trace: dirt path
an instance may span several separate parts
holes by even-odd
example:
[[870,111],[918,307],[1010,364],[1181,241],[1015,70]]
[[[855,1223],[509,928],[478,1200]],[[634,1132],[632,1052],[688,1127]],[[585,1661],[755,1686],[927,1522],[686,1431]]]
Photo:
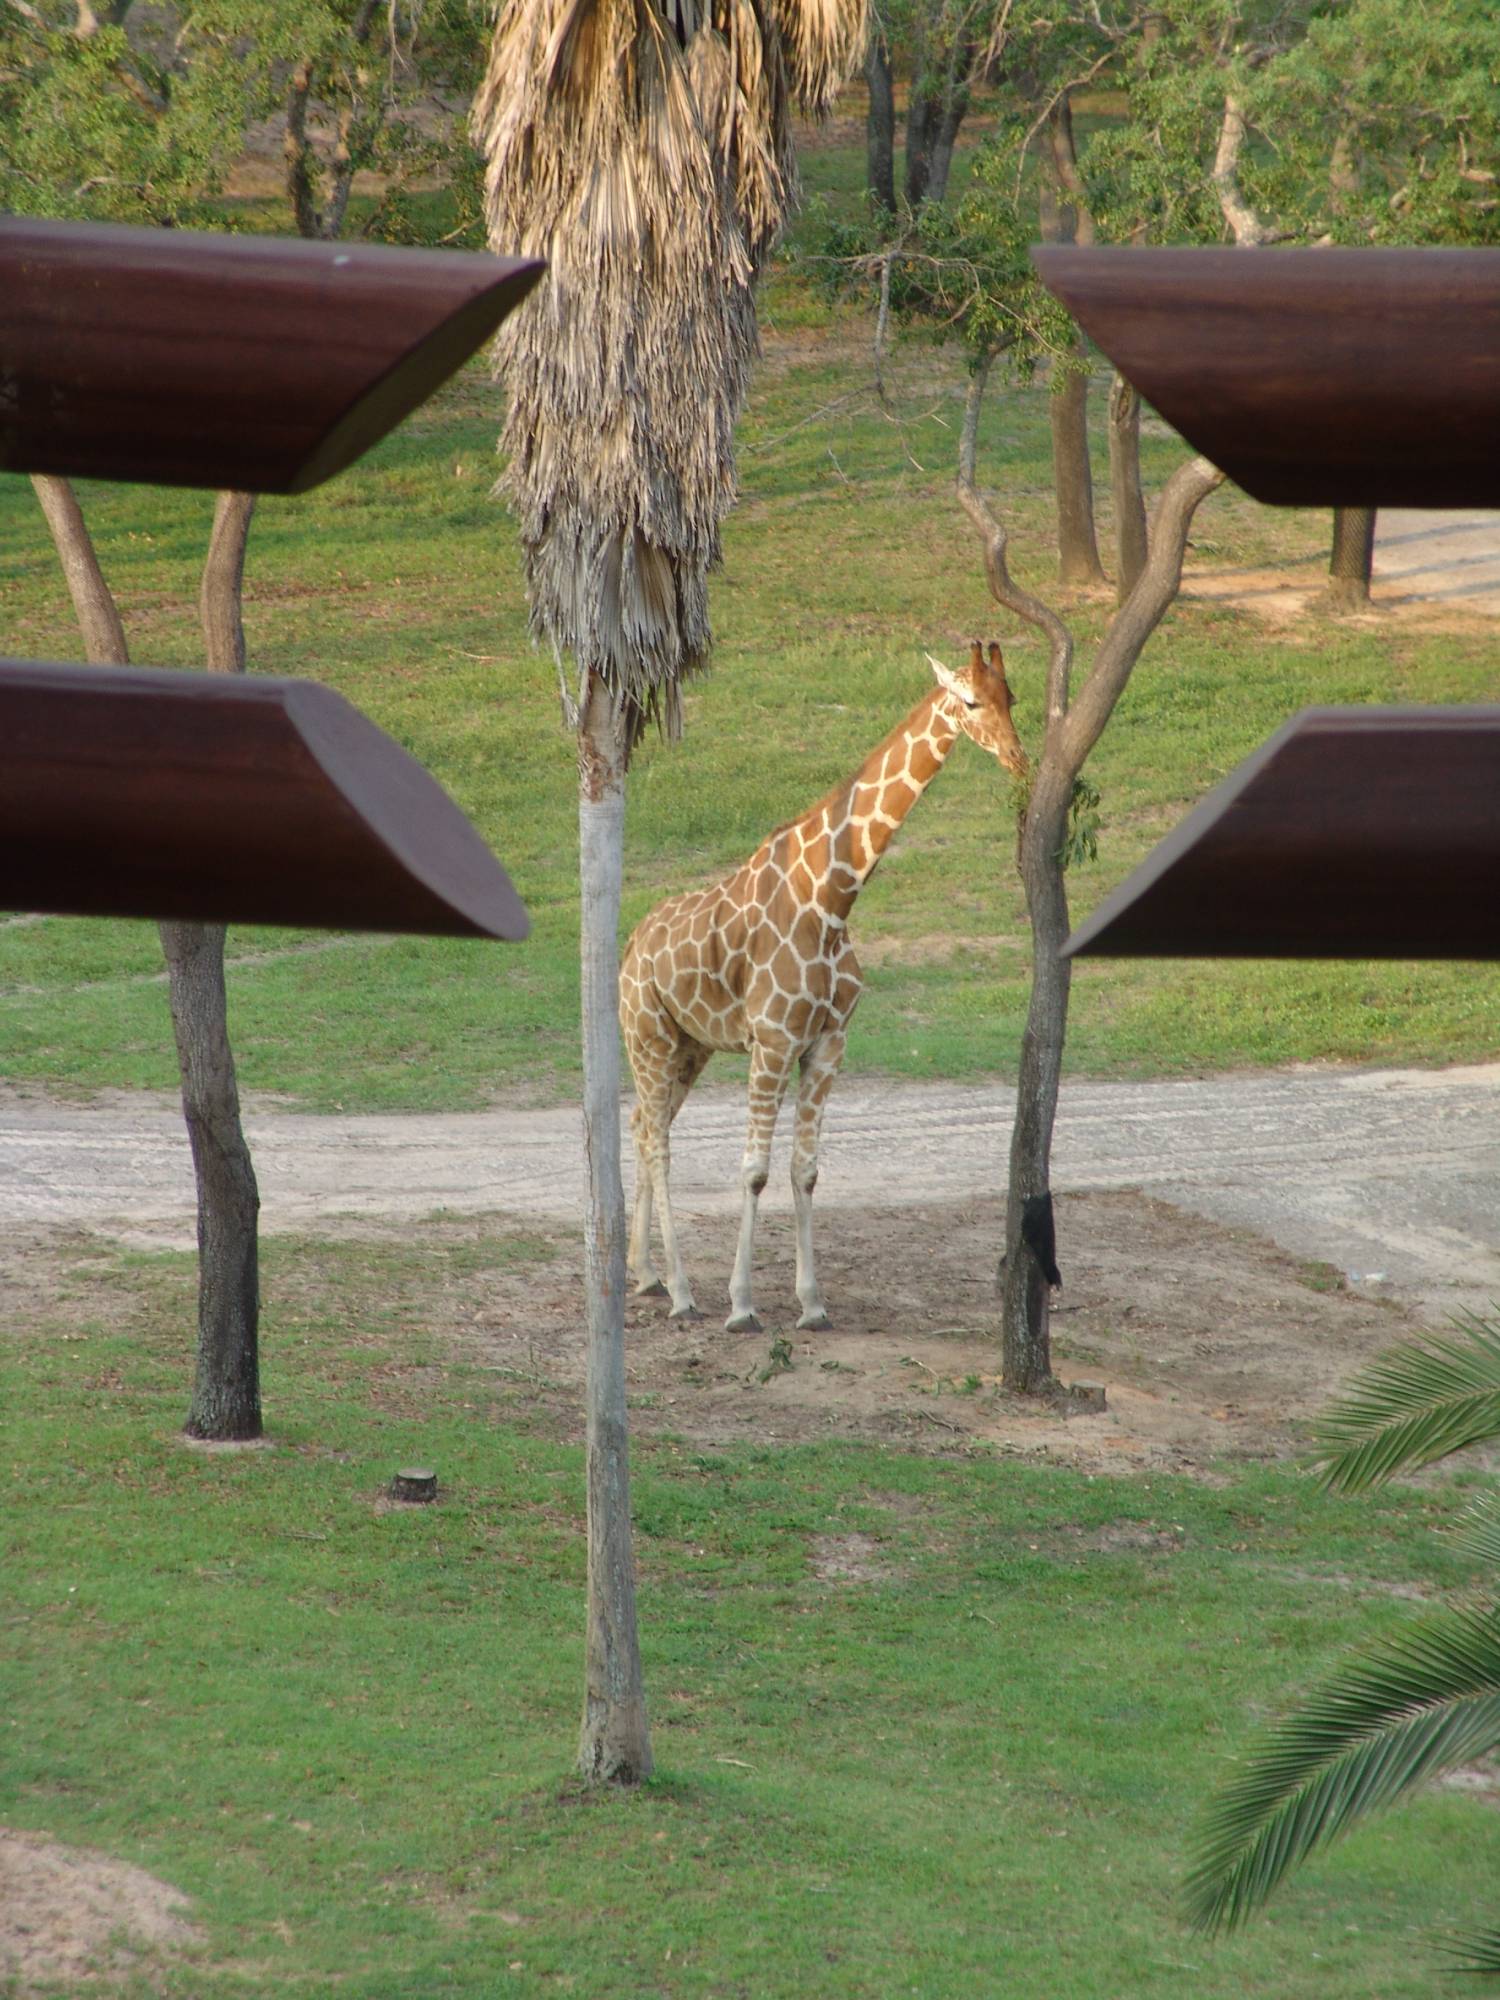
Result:
[[[1059,1192],[1090,1193],[1136,1188],[1195,1216],[1254,1231],[1300,1258],[1325,1260],[1360,1283],[1404,1297],[1431,1317],[1500,1300],[1500,1065],[1432,1071],[1317,1069],[1149,1084],[1066,1083],[1062,1094],[1053,1171]],[[496,1110],[480,1114],[316,1117],[256,1105],[247,1116],[269,1232],[304,1231],[331,1218],[392,1219],[493,1212],[569,1223],[581,1217],[581,1142],[573,1110]],[[167,1099],[120,1096],[83,1108],[8,1089],[0,1094],[0,1228],[78,1223],[135,1241],[190,1244],[193,1221],[192,1173],[181,1119]],[[1001,1188],[1014,1093],[1000,1086],[932,1086],[846,1080],[827,1114],[819,1211],[969,1202]],[[674,1129],[674,1186],[686,1221],[735,1212],[744,1111],[738,1093],[696,1093]],[[789,1209],[784,1129],[764,1205],[769,1217]]]

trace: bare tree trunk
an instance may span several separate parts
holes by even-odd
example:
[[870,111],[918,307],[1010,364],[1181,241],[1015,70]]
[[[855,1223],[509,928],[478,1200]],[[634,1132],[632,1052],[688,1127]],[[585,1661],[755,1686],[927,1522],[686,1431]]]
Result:
[[[1093,507],[1087,424],[1088,374],[1082,365],[1062,369],[1054,362],[1055,379],[1049,401],[1050,407],[1058,548],[1058,580],[1060,584],[1089,587],[1103,585],[1107,580],[1099,557]],[[1081,340],[1075,352],[1080,365],[1085,354]]]
[[[222,926],[164,922],[159,928],[167,963],[185,1115],[198,1185],[199,1293],[198,1355],[194,1394],[186,1427],[191,1436],[246,1440],[261,1434],[258,1370],[257,1194],[250,1159],[240,1126],[237,1092],[225,1018]],[[90,663],[128,665],[124,628],[69,481],[37,474],[32,480],[59,554]],[[245,541],[255,502],[251,495],[227,493],[218,497],[200,604],[208,664],[221,670],[243,670],[245,650],[239,612]]]
[[905,125],[905,152],[904,195],[909,208],[915,209],[928,197],[932,150],[939,120],[939,103],[930,83],[918,77],[913,80],[909,94]]
[[1050,1157],[1067,1023],[1071,962],[1060,956],[1070,929],[1062,855],[1073,779],[1044,758],[1034,781],[1022,827],[1020,865],[1032,935],[1032,981],[1017,1071],[1017,1104],[1010,1149],[1002,1285],[1002,1379],[1005,1386],[1019,1393],[1043,1393],[1053,1385],[1050,1352],[1050,1287],[1047,1269],[1028,1228],[1028,1212],[1051,1232]]
[[[1064,585],[1097,586],[1106,581],[1097,546],[1087,423],[1088,379],[1085,343],[1080,335],[1073,349],[1074,367],[1055,363],[1050,408],[1058,548],[1058,581]],[[1050,196],[1041,206],[1041,232],[1045,241],[1067,241],[1069,233],[1061,205],[1066,201],[1073,209],[1072,239],[1086,247],[1094,242],[1095,233],[1076,160],[1069,101],[1065,92],[1048,120],[1048,156],[1051,165]],[[1042,186],[1049,186],[1044,162]]]
[[938,203],[946,198],[957,134],[968,109],[969,95],[966,87],[945,103],[937,121],[931,144],[926,199]]
[[[254,1439],[263,1432],[258,1369],[258,1186],[241,1122],[236,1073],[228,1032],[223,925],[172,921],[158,926],[166,962],[183,1109],[195,1168],[199,1256],[198,1338],[194,1390],[185,1429],[190,1436],[221,1441]],[[243,672],[246,658],[242,618],[244,556],[256,496],[237,492],[219,493],[200,589],[199,611],[207,665],[212,672]]]
[[126,665],[129,661],[127,641],[117,606],[99,566],[90,535],[70,482],[61,476],[33,474],[31,482],[49,526],[84,641],[85,660],[96,665]]
[[623,851],[625,747],[618,714],[602,679],[589,675],[579,719],[582,1027],[584,1066],[584,1139],[587,1170],[585,1252],[588,1329],[586,1397],[587,1407],[588,1586],[585,1699],[579,1756],[581,1772],[592,1782],[636,1783],[651,1775],[652,1760],[638,1642],[631,1529],[624,1351],[625,1213],[620,1163],[620,1057],[618,1033],[619,921]]
[[1147,560],[1146,512],[1142,493],[1139,449],[1140,395],[1122,374],[1113,374],[1108,405],[1110,478],[1117,544],[1117,603],[1124,604],[1138,580]]
[[896,207],[894,176],[894,141],[895,119],[893,80],[888,47],[884,34],[877,28],[871,33],[866,62],[866,77],[868,88],[867,139],[867,190],[878,205],[888,213],[894,214]]
[[1150,528],[1148,559],[1134,590],[1113,616],[1077,698],[1070,698],[1073,638],[1055,611],[1016,584],[1008,572],[1006,528],[977,490],[975,476],[979,411],[989,367],[985,364],[972,376],[959,451],[958,497],[980,536],[990,590],[997,602],[1039,630],[1049,642],[1045,735],[1021,829],[1021,868],[1033,938],[1032,987],[1017,1079],[1017,1109],[1011,1144],[1002,1285],[1002,1381],[1012,1390],[1034,1394],[1052,1385],[1048,1312],[1052,1256],[1050,1158],[1070,993],[1070,966],[1060,955],[1069,929],[1063,851],[1075,784],[1145,645],[1177,592],[1188,531],[1198,504],[1223,478],[1202,458],[1178,469],[1163,491]]
[[1377,511],[1373,508],[1335,508],[1328,586],[1324,602],[1335,613],[1358,612],[1369,608]]
[[224,969],[224,925],[165,921],[159,927],[169,972],[172,1018],[178,1056],[182,1101],[196,1177],[199,1263],[198,1336],[194,1390],[185,1429],[189,1436],[219,1441],[248,1440],[262,1435],[258,1367],[258,1189],[241,1127],[235,1069],[227,1032]]

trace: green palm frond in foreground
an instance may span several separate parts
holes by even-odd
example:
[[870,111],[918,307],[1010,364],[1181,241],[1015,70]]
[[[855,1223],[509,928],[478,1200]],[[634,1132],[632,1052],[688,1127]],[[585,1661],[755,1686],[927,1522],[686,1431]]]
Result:
[[[1237,1777],[1220,1792],[1204,1823],[1186,1885],[1189,1920],[1202,1929],[1233,1928],[1261,1904],[1292,1869],[1351,1826],[1446,1771],[1462,1766],[1500,1746],[1500,1604],[1441,1608],[1355,1656],[1272,1730]],[[1456,1335],[1428,1335],[1383,1355],[1357,1378],[1320,1427],[1321,1470],[1328,1485],[1355,1492],[1470,1445],[1500,1438],[1500,1323],[1470,1315],[1455,1321]],[[1500,1501],[1491,1494],[1471,1508],[1462,1525],[1464,1550],[1491,1567],[1500,1566]],[[1500,1932],[1471,1931],[1443,1943],[1467,1971],[1500,1975]]]
[[1245,1771],[1220,1793],[1207,1819],[1187,1885],[1189,1916],[1201,1928],[1232,1927],[1259,1906],[1292,1868],[1358,1820],[1408,1794],[1430,1778],[1468,1763],[1500,1745],[1500,1607],[1441,1609],[1354,1658],[1274,1729]]
[[1357,1376],[1346,1395],[1335,1403],[1319,1427],[1320,1463],[1326,1483],[1345,1492],[1359,1491],[1404,1469],[1424,1465],[1462,1448],[1500,1436],[1500,1325],[1471,1313],[1454,1319],[1457,1336],[1425,1335],[1421,1341],[1394,1348]]

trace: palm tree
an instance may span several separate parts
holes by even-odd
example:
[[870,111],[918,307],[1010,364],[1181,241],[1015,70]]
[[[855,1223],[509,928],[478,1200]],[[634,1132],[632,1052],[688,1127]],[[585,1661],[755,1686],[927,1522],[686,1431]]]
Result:
[[620,1074],[616,1006],[625,775],[633,747],[652,720],[673,737],[681,730],[681,681],[706,666],[710,643],[706,584],[735,487],[732,435],[756,341],[753,282],[787,212],[793,189],[789,104],[821,113],[862,56],[865,0],[502,0],[472,128],[487,160],[486,203],[491,242],[548,258],[549,277],[497,341],[496,360],[510,392],[503,486],[520,521],[534,636],[573,656],[577,680],[562,679],[563,708],[579,747],[584,1136],[587,1167],[589,1611],[581,1769],[592,1779],[631,1782],[650,1773],[651,1757],[637,1642],[630,1538],[623,1354],[625,1219],[619,1155]]
[[[1500,1748],[1500,1601],[1480,1600],[1443,1606],[1355,1655],[1270,1733],[1242,1773],[1218,1795],[1205,1822],[1188,1885],[1189,1915],[1200,1929],[1233,1928],[1262,1903],[1292,1868],[1354,1824],[1432,1779]],[[1321,1426],[1322,1474],[1328,1487],[1353,1493],[1471,1445],[1500,1439],[1500,1320],[1469,1315],[1455,1321],[1457,1336],[1429,1335],[1388,1352],[1359,1377]],[[1460,1547],[1490,1568],[1500,1565],[1500,1492],[1491,1492],[1467,1512]],[[1468,1971],[1500,1975],[1499,1928],[1466,1932],[1445,1945]]]

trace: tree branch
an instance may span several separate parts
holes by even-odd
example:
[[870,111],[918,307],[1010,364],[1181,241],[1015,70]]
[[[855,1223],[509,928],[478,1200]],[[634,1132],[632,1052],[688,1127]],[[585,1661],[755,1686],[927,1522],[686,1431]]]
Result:
[[960,441],[957,494],[983,545],[987,581],[996,601],[1045,635],[1050,646],[1046,701],[1046,727],[1049,735],[1067,716],[1073,643],[1069,630],[1050,607],[1014,582],[1007,566],[1008,531],[976,489],[975,474],[979,413],[993,358],[987,355],[976,367],[969,384]]
[[1142,650],[1177,594],[1188,535],[1195,511],[1204,498],[1224,481],[1225,475],[1203,457],[1196,457],[1175,471],[1162,491],[1149,523],[1149,555],[1134,589],[1112,619],[1096,655],[1094,665],[1069,710],[1064,725],[1068,766],[1075,771],[1081,768],[1105,726]]
[[1241,194],[1237,178],[1238,161],[1247,130],[1242,108],[1236,95],[1228,93],[1225,98],[1224,113],[1211,177],[1224,218],[1239,247],[1257,247],[1267,242],[1269,233]]
[[127,640],[118,608],[100,568],[93,544],[70,480],[56,475],[32,474],[32,483],[53,539],[84,641],[85,658],[90,664],[125,665],[129,663]]

